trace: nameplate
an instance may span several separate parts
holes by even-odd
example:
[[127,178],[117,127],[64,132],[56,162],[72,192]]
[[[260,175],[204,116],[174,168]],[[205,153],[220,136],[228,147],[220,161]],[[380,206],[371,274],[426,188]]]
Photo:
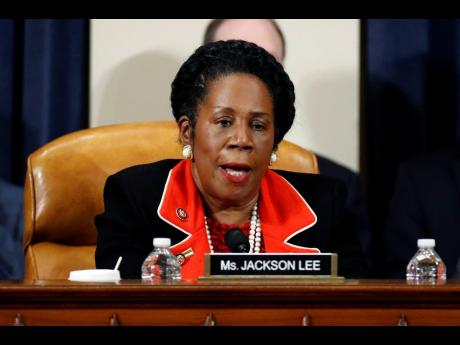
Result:
[[333,253],[305,254],[300,253],[274,253],[252,254],[246,253],[242,254],[238,253],[215,253],[211,254],[205,254],[205,275],[208,276],[337,276],[337,254]]

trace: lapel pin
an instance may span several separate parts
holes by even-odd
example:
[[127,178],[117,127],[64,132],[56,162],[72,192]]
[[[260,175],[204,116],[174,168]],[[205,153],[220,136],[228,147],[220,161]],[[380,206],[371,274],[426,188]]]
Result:
[[182,208],[177,208],[176,210],[176,214],[180,220],[181,219],[183,221],[187,220],[188,216],[186,211]]

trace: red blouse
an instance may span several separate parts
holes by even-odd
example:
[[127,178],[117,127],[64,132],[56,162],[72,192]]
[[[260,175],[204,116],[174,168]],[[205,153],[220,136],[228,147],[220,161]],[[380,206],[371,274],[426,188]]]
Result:
[[[241,225],[234,225],[222,224],[207,217],[206,216],[206,221],[208,226],[211,238],[212,245],[215,253],[229,253],[230,250],[225,242],[225,234],[229,229],[234,228],[239,228],[243,232],[246,237],[249,237],[250,227],[250,221],[247,222]],[[265,247],[263,238],[262,234],[261,241],[260,253],[265,253]]]

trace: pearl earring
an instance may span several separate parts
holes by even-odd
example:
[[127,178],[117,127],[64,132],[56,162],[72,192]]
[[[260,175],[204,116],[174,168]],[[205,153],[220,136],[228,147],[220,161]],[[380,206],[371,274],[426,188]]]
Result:
[[182,154],[185,159],[190,159],[190,161],[193,157],[193,154],[191,145],[188,144],[183,147]]
[[277,158],[277,156],[275,152],[272,152],[271,154],[270,161],[270,165],[276,162]]

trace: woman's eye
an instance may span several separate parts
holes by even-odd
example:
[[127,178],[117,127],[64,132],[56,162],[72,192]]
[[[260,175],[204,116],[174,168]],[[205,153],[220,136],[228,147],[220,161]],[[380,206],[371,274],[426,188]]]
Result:
[[253,128],[258,131],[264,130],[265,128],[264,124],[259,122],[255,122],[254,124],[253,122]]
[[219,125],[223,127],[230,127],[231,125],[231,121],[228,119],[222,119],[218,121]]

